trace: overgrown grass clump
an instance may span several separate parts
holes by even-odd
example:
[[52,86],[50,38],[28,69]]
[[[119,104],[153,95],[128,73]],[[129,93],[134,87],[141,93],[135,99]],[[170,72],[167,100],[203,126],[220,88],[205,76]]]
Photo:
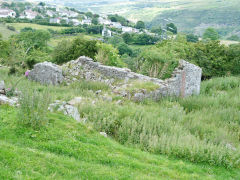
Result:
[[19,100],[18,122],[22,125],[30,127],[34,129],[39,129],[46,126],[48,124],[48,120],[46,115],[48,111],[48,109],[50,102],[50,96],[48,92],[46,91],[40,93],[36,90],[29,90],[25,89],[21,94]]

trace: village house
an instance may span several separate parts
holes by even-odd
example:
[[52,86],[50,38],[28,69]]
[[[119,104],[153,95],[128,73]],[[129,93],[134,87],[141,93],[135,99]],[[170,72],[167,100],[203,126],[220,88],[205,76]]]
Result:
[[56,24],[60,24],[61,20],[60,18],[50,18],[50,21],[48,22]]
[[71,21],[75,27],[76,26],[77,26],[81,24],[81,22],[77,19],[72,19]]
[[122,32],[125,33],[133,33],[133,28],[131,27],[123,26],[122,28]]
[[30,8],[30,10],[25,10],[20,16],[20,18],[24,19],[23,18],[31,19],[35,19],[36,17],[37,15],[38,17],[38,13],[34,11],[33,12]]
[[48,9],[46,13],[49,17],[53,17],[55,14],[53,11],[49,10]]
[[118,22],[111,22],[110,27],[120,29],[122,28],[122,25]]
[[110,25],[112,22],[109,20],[102,17],[99,17],[98,20],[99,24],[104,25]]
[[8,9],[1,9],[0,7],[0,18],[14,17],[16,16],[16,15],[15,11]]
[[84,24],[91,25],[92,24],[92,20],[90,19],[85,19],[81,21],[82,26]]
[[105,37],[111,37],[112,36],[112,32],[104,26],[104,29],[102,31],[102,36]]
[[60,16],[64,17],[63,16],[71,18],[70,17],[72,18],[77,17],[78,17],[79,14],[77,12],[65,10],[62,10],[59,12]]

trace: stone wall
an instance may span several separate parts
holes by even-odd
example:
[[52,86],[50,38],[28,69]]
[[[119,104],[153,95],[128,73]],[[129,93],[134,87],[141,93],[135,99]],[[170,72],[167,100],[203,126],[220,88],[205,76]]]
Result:
[[[196,94],[196,95],[200,93],[200,87],[202,71],[198,66],[194,65],[183,60],[179,60],[179,67],[175,69],[173,73],[171,78],[164,80],[159,79],[150,77],[135,73],[128,69],[124,68],[120,68],[108,66],[103,65],[97,62],[95,62],[91,59],[83,56],[76,60],[68,63],[63,66],[66,71],[66,78],[70,74],[71,78],[75,75],[88,80],[102,81],[104,82],[110,79],[116,79],[125,80],[134,79],[144,81],[150,81],[159,85],[160,85],[160,88],[150,93],[143,95],[145,96],[140,98],[148,97],[152,97],[155,99],[159,99],[159,97],[168,95],[179,96],[183,97],[191,95]],[[137,95],[140,96],[140,94]]]
[[[146,76],[132,72],[131,70],[125,68],[121,68],[106,66],[92,60],[92,59],[83,56],[75,60],[71,61],[65,64],[61,67],[54,64],[48,62],[40,63],[34,66],[34,68],[29,74],[29,79],[37,81],[44,84],[50,84],[55,85],[65,81],[66,83],[70,83],[74,81],[81,81],[81,79],[85,79],[91,81],[98,81],[103,82],[111,86],[112,90],[117,93],[122,94],[128,94],[124,96],[137,101],[147,98],[151,98],[155,100],[159,99],[163,96],[171,95],[172,96],[179,96],[183,97],[191,95],[200,93],[200,88],[202,69],[194,65],[183,60],[180,60],[179,67],[175,69],[171,78],[169,79],[163,80]],[[133,94],[126,92],[119,93],[119,90],[125,91],[123,87],[132,86],[131,81],[136,80],[142,82],[151,82],[157,85],[158,88],[148,93],[145,89],[141,89]],[[123,81],[117,84],[118,81]]]

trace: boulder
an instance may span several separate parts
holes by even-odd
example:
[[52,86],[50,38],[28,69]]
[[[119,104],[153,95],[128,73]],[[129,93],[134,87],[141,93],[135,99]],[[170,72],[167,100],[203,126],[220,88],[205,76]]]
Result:
[[10,98],[4,95],[0,94],[0,105],[3,104],[7,104],[11,106],[13,106],[17,105],[18,101],[18,98],[14,97]]
[[64,77],[63,76],[62,69],[57,65],[50,62],[42,62],[44,63],[39,63],[35,65],[33,70],[30,71],[28,76],[29,80],[31,80],[39,82],[42,84],[53,85],[57,85],[63,82]]
[[48,109],[52,112],[55,111],[63,112],[66,115],[70,116],[74,119],[79,122],[81,121],[80,115],[77,108],[71,105],[66,103],[67,102],[55,101],[55,103],[50,104]]

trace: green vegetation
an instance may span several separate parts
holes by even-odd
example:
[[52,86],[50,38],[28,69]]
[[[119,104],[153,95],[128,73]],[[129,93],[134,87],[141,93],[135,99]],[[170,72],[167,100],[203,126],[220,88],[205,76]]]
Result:
[[[43,128],[35,130],[28,126],[17,123],[18,119],[18,109],[2,106],[0,116],[1,161],[0,165],[2,172],[0,173],[3,178],[9,178],[16,175],[16,171],[21,172],[18,176],[24,178],[28,176],[35,177],[41,176],[43,178],[52,176],[70,178],[81,176],[92,177],[97,176],[101,178],[138,178],[139,176],[149,178],[163,178],[184,179],[189,178],[200,179],[204,178],[208,179],[226,179],[231,178],[236,179],[240,175],[238,170],[233,167],[239,167],[240,148],[239,143],[239,98],[240,81],[239,77],[231,77],[227,78],[218,78],[207,81],[202,84],[201,95],[184,99],[167,98],[159,102],[148,101],[138,104],[125,100],[122,105],[118,105],[114,102],[105,102],[95,98],[94,93],[88,90],[97,90],[102,89],[103,93],[109,91],[106,87],[94,82],[80,82],[67,86],[61,85],[57,87],[51,86],[44,86],[23,79],[19,84],[18,89],[24,92],[27,88],[43,95],[46,89],[53,100],[70,100],[74,97],[79,96],[87,97],[96,101],[95,105],[91,103],[85,103],[78,107],[82,118],[87,118],[87,122],[84,126],[60,114],[47,114],[48,122]],[[154,153],[155,155],[142,152],[136,149],[131,149],[120,145],[95,133],[94,130],[103,131],[122,144]],[[0,73],[9,88],[9,81],[16,81],[18,77],[7,75],[7,71],[1,69]],[[99,170],[88,173],[89,168]],[[79,165],[86,167],[79,171]],[[16,168],[20,162],[22,168]],[[159,154],[168,155],[169,159]],[[44,171],[47,166],[50,171]],[[39,160],[32,161],[35,157]],[[65,167],[60,166],[65,162]],[[111,173],[106,173],[106,168]],[[224,167],[230,167],[227,171]],[[130,168],[129,163],[133,163]],[[176,157],[180,159],[171,159]],[[197,164],[189,163],[190,161]]]
[[13,27],[18,31],[20,31],[20,30],[25,28],[26,27],[31,27],[33,29],[42,30],[46,30],[50,29],[55,31],[65,29],[69,28],[68,27],[54,26],[41,25],[37,24],[29,23],[7,23],[7,25],[9,25]]
[[207,28],[204,33],[203,35],[203,39],[218,40],[219,39],[219,35],[217,31],[213,28]]
[[78,178],[92,179],[164,179],[168,178],[173,179],[203,179],[213,179],[217,178],[226,179],[230,177],[235,178],[239,176],[238,170],[229,170],[219,167],[213,167],[206,165],[197,165],[180,160],[173,159],[169,159],[163,156],[149,154],[139,150],[122,146],[110,139],[107,139],[99,135],[89,126],[82,125],[60,114],[48,114],[48,118],[50,122],[47,128],[35,131],[30,128],[23,128],[16,125],[17,114],[16,109],[8,107],[1,106],[0,113],[0,143],[1,147],[0,152],[0,179],[10,179],[14,178],[21,179],[80,179]]

